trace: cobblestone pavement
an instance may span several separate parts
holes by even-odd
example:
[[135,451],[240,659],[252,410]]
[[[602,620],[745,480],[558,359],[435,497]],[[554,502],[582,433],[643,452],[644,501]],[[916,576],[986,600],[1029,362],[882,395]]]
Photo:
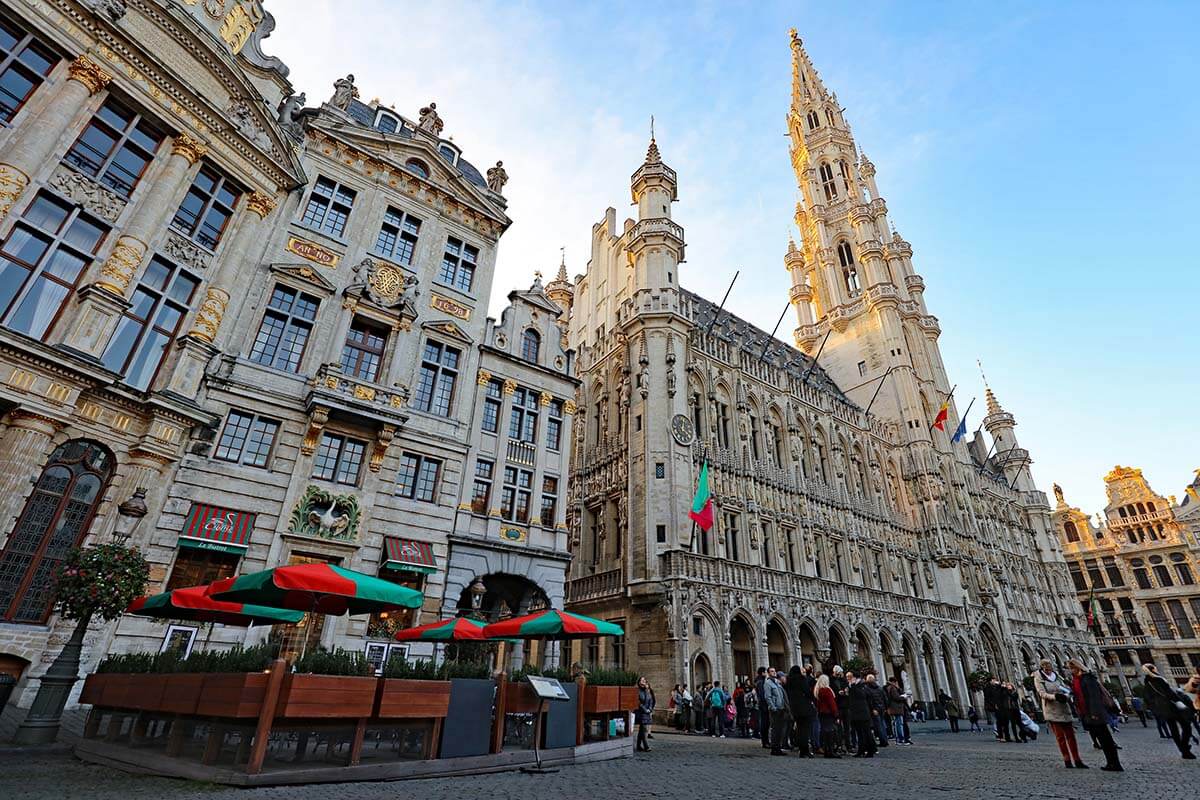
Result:
[[1125,727],[1119,735],[1126,772],[1115,775],[1098,770],[1103,760],[1084,734],[1081,742],[1084,758],[1093,768],[1087,771],[1064,770],[1051,735],[1043,734],[1037,742],[1020,745],[994,742],[991,732],[950,734],[942,722],[916,726],[913,747],[889,746],[876,759],[806,760],[768,756],[756,741],[658,734],[651,753],[620,760],[573,767],[546,776],[511,773],[402,782],[341,784],[255,789],[235,789],[185,781],[132,775],[79,762],[61,749],[49,752],[0,748],[0,798],[7,800],[45,799],[132,800],[163,798],[218,800],[367,800],[401,797],[414,800],[457,800],[481,797],[490,800],[538,800],[561,797],[607,800],[646,798],[752,798],[808,796],[831,800],[889,797],[923,800],[931,795],[955,798],[1074,800],[1119,794],[1141,800],[1196,800],[1200,795],[1200,761],[1183,761],[1170,741],[1159,738],[1154,728]]

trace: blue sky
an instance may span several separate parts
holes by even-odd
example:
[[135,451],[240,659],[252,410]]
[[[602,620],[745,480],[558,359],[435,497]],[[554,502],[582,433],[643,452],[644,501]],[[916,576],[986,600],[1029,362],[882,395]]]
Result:
[[[788,278],[781,265],[797,195],[784,135],[791,80],[787,29],[796,27],[828,88],[837,93],[860,148],[875,162],[881,193],[927,284],[926,303],[942,324],[941,347],[961,409],[982,390],[977,357],[1001,403],[1018,418],[1018,438],[1034,455],[1033,476],[1046,491],[1057,480],[1071,503],[1093,513],[1105,505],[1102,477],[1115,463],[1140,466],[1160,494],[1179,494],[1200,465],[1197,362],[1197,223],[1191,190],[1200,184],[1197,31],[1200,5],[1193,3],[928,3],[904,2],[494,3],[267,0],[279,24],[264,49],[285,59],[311,103],[329,96],[334,78],[354,72],[364,100],[377,96],[412,118],[428,100],[436,100],[448,133],[480,169],[504,159],[512,229],[502,239],[491,307],[497,313],[509,289],[528,285],[535,268],[552,275],[564,246],[572,276],[586,265],[591,227],[610,205],[629,216],[629,176],[644,156],[651,113],[664,160],[680,173],[675,217],[686,229],[688,261],[679,273],[685,286],[718,300],[735,269],[743,270],[727,307],[769,331],[787,301]],[[788,340],[796,319],[790,312],[780,332]],[[978,425],[981,398],[968,423]]]

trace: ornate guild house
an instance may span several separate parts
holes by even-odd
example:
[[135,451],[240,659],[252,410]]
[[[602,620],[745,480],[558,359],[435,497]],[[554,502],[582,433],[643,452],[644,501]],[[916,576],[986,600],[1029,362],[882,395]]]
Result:
[[1181,500],[1160,495],[1151,488],[1140,469],[1117,466],[1104,477],[1109,502],[1094,524],[1082,510],[1068,505],[1059,486],[1054,486],[1057,503],[1052,517],[1065,554],[1077,596],[1098,641],[1110,668],[1127,692],[1142,679],[1141,664],[1156,663],[1161,674],[1183,682],[1200,666],[1200,533],[1200,469]]
[[72,546],[108,540],[118,526],[117,506],[137,497],[148,511],[128,536],[152,563],[151,593],[289,563],[328,561],[417,588],[427,597],[423,610],[352,618],[313,616],[295,627],[210,630],[131,617],[93,626],[85,644],[85,671],[105,653],[274,640],[285,656],[318,645],[362,650],[378,664],[397,648],[393,631],[475,607],[495,615],[562,603],[567,560],[566,481],[577,382],[560,309],[540,282],[512,294],[499,322],[486,316],[498,241],[508,226],[502,163],[481,173],[443,133],[444,122],[432,101],[411,118],[360,96],[352,75],[336,80],[330,100],[313,106],[289,83],[287,66],[261,49],[275,22],[258,0],[128,0],[124,2],[16,0],[0,9],[0,410],[0,669],[20,679],[4,722],[28,703],[72,627],[53,612],[53,570]]
[[[951,443],[957,416],[952,404],[946,433],[930,426],[951,388],[938,350],[938,320],[927,312],[910,245],[890,229],[874,166],[857,149],[841,110],[793,32],[792,104],[787,118],[793,167],[803,198],[794,215],[802,245],[790,244],[783,259],[798,320],[794,349],[686,289],[685,231],[670,218],[680,183],[654,141],[630,182],[638,217],[620,222],[611,207],[594,227],[588,271],[558,290],[570,309],[569,336],[582,380],[571,469],[569,524],[573,555],[566,597],[571,609],[624,624],[626,638],[583,643],[582,660],[632,664],[658,686],[747,677],[758,667],[860,656],[886,675],[900,675],[919,700],[932,701],[941,688],[963,701],[968,675],[981,668],[1015,681],[1032,669],[1036,656],[1078,656],[1095,665],[1099,655],[1075,600],[1045,495],[1034,486],[1014,431],[1016,421],[988,391],[984,434]],[[706,533],[686,516],[703,461],[709,462],[717,523]]]

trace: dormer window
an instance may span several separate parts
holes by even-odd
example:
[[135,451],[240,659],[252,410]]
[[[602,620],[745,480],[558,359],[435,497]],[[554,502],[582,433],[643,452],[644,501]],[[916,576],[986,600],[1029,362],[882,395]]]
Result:
[[538,361],[540,346],[540,334],[535,330],[531,328],[525,331],[522,336],[521,353],[522,359],[532,363],[537,363]]
[[443,142],[439,147],[439,152],[451,165],[455,165],[459,156],[459,151],[451,145]]
[[382,109],[378,109],[374,127],[382,132],[389,133],[394,133],[403,127],[399,117]]
[[430,173],[427,165],[423,162],[414,158],[406,161],[405,168],[412,173],[422,178],[428,179]]

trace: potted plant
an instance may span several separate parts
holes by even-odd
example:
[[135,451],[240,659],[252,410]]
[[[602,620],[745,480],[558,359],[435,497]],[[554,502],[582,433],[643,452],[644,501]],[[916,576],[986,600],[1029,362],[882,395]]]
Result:
[[370,717],[374,709],[378,682],[370,664],[361,652],[349,652],[337,647],[334,651],[313,650],[296,661],[292,672],[284,677],[275,717],[308,718],[340,717],[347,718]]
[[[408,661],[402,657],[395,657],[386,664],[379,685],[379,694],[374,716],[387,719],[410,718],[441,718],[446,716],[449,708],[451,687],[448,675],[454,662],[445,662],[439,666],[428,660]],[[483,677],[487,677],[487,667],[482,665]]]
[[[149,578],[149,565],[138,550],[117,541],[71,550],[56,571],[55,599],[63,618],[77,621],[72,635],[42,679],[29,713],[13,738],[16,744],[46,744],[56,740],[61,721],[62,712],[78,676],[83,640],[92,619],[97,617],[106,621],[118,618],[135,598],[143,593]],[[127,509],[121,513],[132,517],[146,514],[144,500],[138,509]],[[121,506],[131,505],[132,499]]]

